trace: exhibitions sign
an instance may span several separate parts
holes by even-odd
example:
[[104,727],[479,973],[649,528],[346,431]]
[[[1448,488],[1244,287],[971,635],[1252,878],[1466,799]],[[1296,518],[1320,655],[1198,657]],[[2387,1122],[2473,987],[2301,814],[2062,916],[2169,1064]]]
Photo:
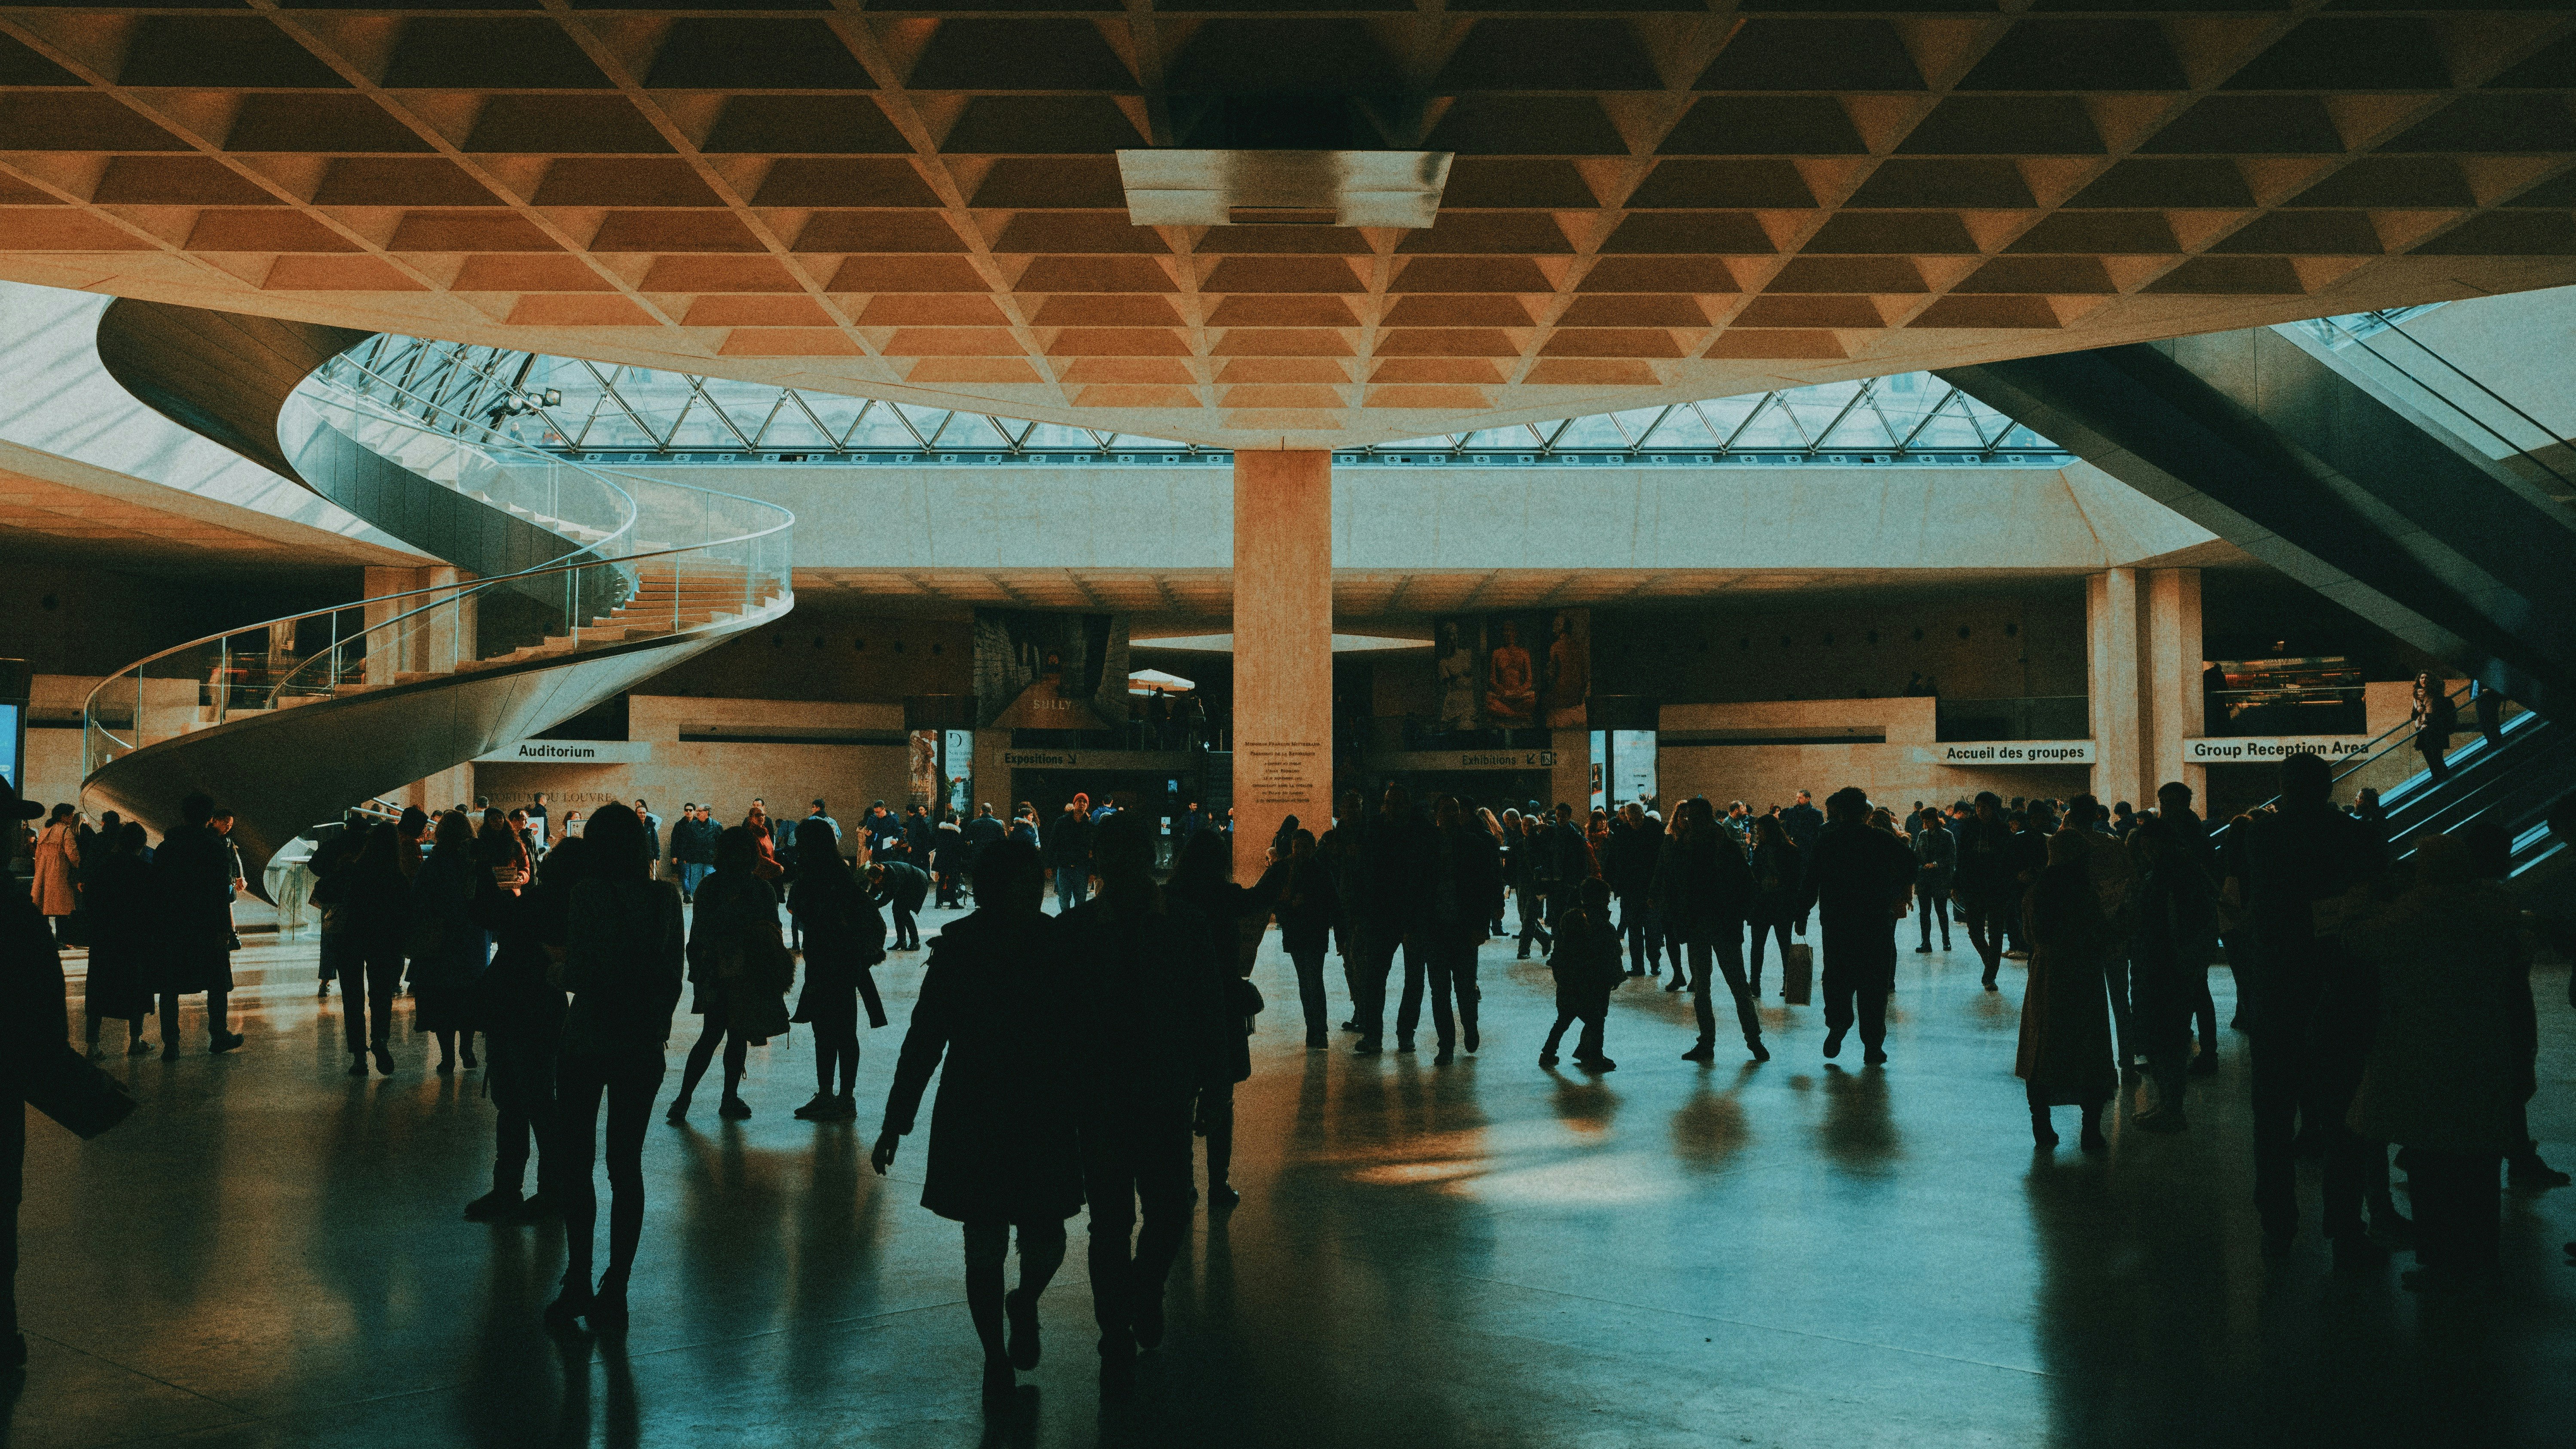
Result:
[[2329,761],[2350,759],[2366,752],[2373,742],[2362,736],[2308,736],[2292,737],[2198,738],[2184,740],[2184,760],[2191,764],[2273,763],[2295,753],[2313,753]]
[[1402,772],[1507,771],[1554,769],[1558,754],[1552,750],[1471,750],[1467,751],[1428,751],[1373,754],[1366,761],[1370,770]]
[[2001,766],[2095,764],[2098,758],[2094,742],[2089,740],[1956,742],[1912,749],[1912,761],[1966,768]]
[[648,763],[652,757],[651,742],[542,740],[536,739],[519,742],[475,759],[474,764],[612,765]]

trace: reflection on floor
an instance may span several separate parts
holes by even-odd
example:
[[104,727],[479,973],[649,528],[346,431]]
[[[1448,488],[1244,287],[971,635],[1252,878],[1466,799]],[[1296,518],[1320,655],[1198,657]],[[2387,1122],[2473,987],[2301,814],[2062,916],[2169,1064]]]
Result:
[[[883,975],[896,1026],[867,1038],[860,1123],[811,1126],[788,1116],[812,1089],[806,1038],[752,1053],[751,1121],[656,1125],[647,1151],[652,1203],[627,1340],[552,1342],[536,1318],[560,1270],[559,1233],[468,1225],[457,1210],[487,1186],[491,1113],[475,1073],[435,1077],[406,1028],[393,1079],[343,1078],[338,998],[314,1005],[310,941],[245,952],[241,1054],[119,1061],[147,1108],[90,1146],[35,1125],[22,1290],[35,1361],[12,1406],[7,1444],[459,1444],[1519,1446],[2562,1443],[2576,1415],[2576,1283],[2556,1245],[2576,1233],[2576,1191],[2507,1198],[2508,1290],[2494,1302],[2416,1302],[2389,1274],[2338,1280],[2313,1235],[2289,1265],[2263,1265],[2248,1201],[2241,1037],[2230,1034],[2182,1139],[2114,1130],[2111,1155],[2032,1154],[2012,1062],[2020,977],[1985,995],[1963,939],[1956,954],[1903,957],[1888,1068],[1823,1063],[1817,1010],[1765,1006],[1775,1061],[1692,1066],[1687,1000],[1633,981],[1614,1001],[1608,1047],[1622,1068],[1599,1080],[1534,1065],[1551,1006],[1543,967],[1487,947],[1484,1051],[1440,1070],[1421,1055],[1305,1054],[1286,963],[1265,948],[1255,1078],[1240,1093],[1239,1210],[1200,1225],[1175,1277],[1170,1345],[1148,1358],[1137,1403],[1104,1416],[1094,1391],[1080,1242],[1044,1305],[1049,1352],[1014,1414],[982,1415],[955,1228],[917,1207],[917,1178],[874,1179],[864,1161],[921,958],[900,955]],[[2542,1091],[2532,1117],[2549,1156],[2576,1159],[2576,1035],[2561,970],[2541,972]]]

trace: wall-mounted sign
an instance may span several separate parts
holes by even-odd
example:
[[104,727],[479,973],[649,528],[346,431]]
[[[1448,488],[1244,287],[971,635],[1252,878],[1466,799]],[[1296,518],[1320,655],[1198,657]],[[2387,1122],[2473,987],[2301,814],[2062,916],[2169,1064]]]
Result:
[[2363,736],[2310,736],[2302,737],[2197,738],[2184,740],[2185,761],[2196,764],[2271,763],[2300,752],[2314,753],[2331,762],[2362,755],[2373,742]]
[[653,755],[651,742],[538,740],[521,741],[475,759],[475,764],[522,764],[599,765],[648,763]]
[[1558,759],[1554,750],[1495,750],[1392,752],[1368,756],[1366,768],[1377,771],[1511,771],[1552,769]]
[[1999,766],[2094,764],[2098,758],[2094,742],[2089,740],[2060,740],[2052,741],[2016,741],[1954,742],[1912,749],[1913,762],[1969,768]]

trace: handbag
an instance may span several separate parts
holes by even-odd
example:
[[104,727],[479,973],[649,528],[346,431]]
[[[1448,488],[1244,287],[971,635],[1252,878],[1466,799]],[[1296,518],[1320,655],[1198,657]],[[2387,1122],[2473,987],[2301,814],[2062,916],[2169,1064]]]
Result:
[[21,1093],[28,1104],[85,1140],[93,1139],[130,1116],[138,1105],[123,1085],[65,1044],[42,1054],[22,1074]]
[[1241,1016],[1247,1020],[1258,1015],[1265,1009],[1266,1003],[1259,989],[1249,978],[1237,977],[1230,984],[1231,1014]]
[[736,993],[729,993],[727,1003],[727,1024],[749,1044],[758,1045],[773,1037],[787,1037],[790,1027],[789,1012],[782,995],[758,989],[749,989]]
[[1782,982],[1783,1000],[1793,1005],[1808,1005],[1812,999],[1814,949],[1808,944],[1790,944],[1782,953]]

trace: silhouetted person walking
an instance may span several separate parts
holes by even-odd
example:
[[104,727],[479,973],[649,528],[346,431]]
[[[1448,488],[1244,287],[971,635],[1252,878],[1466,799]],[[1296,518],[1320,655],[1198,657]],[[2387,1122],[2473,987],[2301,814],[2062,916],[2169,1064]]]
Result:
[[1940,948],[1945,954],[1951,947],[1949,906],[1956,873],[1957,842],[1940,811],[1925,810],[1918,815],[1910,844],[1916,861],[1915,894],[1920,941],[1916,954],[1931,954],[1935,924],[1939,927]]
[[[2185,1090],[2192,1059],[2195,1002],[2206,995],[2206,976],[2217,938],[2216,891],[2201,863],[2172,820],[2142,816],[2125,846],[2133,867],[2127,889],[2134,934],[2130,942],[2133,1029],[2122,1037],[2122,1052],[2144,1052],[2154,1095],[2153,1108],[2136,1116],[2137,1125],[2150,1131],[2186,1131]],[[2215,1037],[2206,1044],[2214,1063]]]
[[2280,768],[2281,799],[2277,810],[2253,819],[2246,844],[2247,915],[2257,959],[2257,997],[2250,1021],[2255,1190],[2267,1255],[2287,1254],[2298,1226],[2295,1143],[2300,1126],[2324,1140],[2323,1223],[2340,1267],[2372,1267],[2387,1256],[2367,1235],[2361,1220],[2369,1147],[2345,1123],[2377,1010],[2369,973],[2336,939],[2349,903],[2339,898],[2376,875],[2380,862],[2368,829],[2330,804],[2331,770],[2320,756],[2303,752],[2286,757]]
[[1955,891],[1970,941],[1983,965],[1982,985],[1989,990],[1998,989],[1998,974],[2006,945],[2007,917],[2019,909],[2021,851],[2002,815],[1999,797],[1992,792],[1978,792],[1972,815],[1957,825]]
[[792,1020],[813,1026],[817,1091],[794,1115],[806,1121],[855,1120],[854,1084],[860,1056],[859,1013],[863,997],[870,1026],[883,1026],[887,1018],[870,969],[885,959],[886,927],[876,905],[839,852],[836,838],[826,822],[811,817],[794,832],[801,866],[788,898],[789,911],[801,922],[804,945],[804,984]]
[[1089,1265],[1105,1393],[1120,1396],[1132,1389],[1134,1352],[1159,1345],[1164,1333],[1163,1286],[1188,1229],[1193,1099],[1224,1078],[1228,1031],[1241,1031],[1225,1000],[1232,967],[1205,914],[1154,884],[1154,822],[1141,812],[1122,812],[1100,827],[1091,846],[1103,893],[1066,916],[1060,948],[1079,1000],[1068,1021],[1085,1054],[1078,1101],[1085,1195],[1090,1211]]
[[2102,982],[2104,957],[2111,944],[2111,932],[2085,860],[2090,851],[2121,848],[2111,841],[2071,830],[2049,838],[2049,861],[2026,895],[2024,936],[2032,945],[2016,1055],[2016,1075],[2024,1079],[2034,1142],[2041,1150],[2055,1147],[2060,1140],[2049,1119],[2052,1106],[2073,1105],[2081,1109],[2080,1149],[2088,1152],[2108,1150],[2100,1125],[2101,1108],[2117,1094],[2119,1086]]
[[1192,836],[1171,875],[1170,894],[1198,908],[1207,917],[1216,948],[1227,969],[1223,985],[1229,1029],[1221,1034],[1219,1049],[1222,1060],[1216,1077],[1199,1094],[1193,1130],[1208,1141],[1208,1197],[1212,1206],[1232,1207],[1240,1197],[1230,1185],[1234,1086],[1250,1076],[1248,1040],[1253,1018],[1263,1007],[1258,992],[1248,981],[1265,925],[1287,882],[1288,866],[1276,853],[1259,881],[1247,888],[1230,881],[1231,851],[1225,840],[1214,833]]
[[1804,875],[1804,858],[1776,816],[1766,815],[1753,819],[1749,860],[1754,889],[1751,901],[1748,986],[1759,997],[1766,937],[1776,939],[1782,965],[1785,998],[1787,962],[1794,924],[1803,933],[1800,897]]
[[701,1033],[687,1055],[681,1085],[666,1114],[670,1122],[684,1121],[695,1091],[720,1043],[723,1047],[722,1097],[717,1115],[728,1120],[747,1119],[752,1111],[738,1094],[748,1045],[767,1041],[772,1016],[784,1028],[780,999],[793,980],[794,964],[780,934],[777,895],[757,871],[758,845],[750,830],[736,826],[725,831],[717,846],[717,870],[700,887],[687,950],[689,983],[694,989],[691,1010],[702,1017]]
[[434,819],[433,849],[412,876],[406,946],[414,998],[415,1031],[433,1035],[441,1054],[434,1070],[443,1075],[478,1064],[472,1048],[474,991],[485,964],[483,928],[472,919],[478,866],[472,827],[463,815],[445,811]]
[[1802,901],[1814,904],[1820,920],[1827,1033],[1823,1055],[1836,1056],[1847,1033],[1857,1021],[1867,1065],[1884,1064],[1885,1007],[1894,983],[1895,957],[1894,928],[1912,890],[1913,857],[1902,842],[1867,825],[1868,803],[1864,791],[1849,786],[1828,797],[1825,824],[1808,859]]
[[[571,890],[562,983],[573,995],[567,1011],[559,1076],[562,1214],[565,1222],[567,1263],[561,1296],[545,1311],[548,1323],[561,1327],[586,1316],[594,1328],[621,1327],[627,1319],[626,1291],[644,1220],[644,1186],[640,1158],[652,1102],[665,1073],[665,1050],[681,987],[685,950],[680,896],[675,883],[652,881],[641,821],[625,805],[609,804],[594,814],[586,828],[584,869]],[[606,1105],[606,1166],[612,1190],[609,1266],[594,1289],[591,1283],[596,1197],[592,1171],[600,1146],[600,1115]]]
[[[1065,1221],[1083,1205],[1084,1179],[1077,1106],[1081,1099],[1080,1053],[1116,1050],[1070,1031],[1084,1009],[1075,978],[1064,966],[1066,924],[1042,913],[1047,873],[1033,844],[1011,839],[981,849],[973,869],[976,912],[947,926],[934,943],[900,1054],[872,1164],[880,1175],[894,1162],[934,1071],[941,1072],[921,1204],[963,1226],[968,1306],[984,1352],[984,1391],[989,1398],[1010,1392],[1016,1369],[1034,1369],[1040,1362],[1038,1299],[1066,1255]],[[1006,1251],[1017,1229],[1021,1284],[1006,1296],[1003,1288]]]
[[1422,945],[1437,1043],[1436,1066],[1452,1062],[1459,1043],[1472,1055],[1480,1046],[1477,953],[1500,906],[1503,889],[1501,862],[1490,835],[1468,817],[1456,797],[1443,795],[1437,802],[1434,823],[1423,841],[1414,935]]
[[234,937],[230,914],[235,874],[233,849],[209,824],[214,803],[202,793],[185,796],[179,807],[180,826],[167,833],[152,863],[160,940],[151,982],[159,996],[163,1059],[179,1055],[179,996],[205,993],[210,1054],[229,1052],[243,1045],[244,1037],[228,1029],[228,998],[233,986],[229,955]]
[[1350,910],[1359,939],[1359,956],[1354,965],[1355,1021],[1360,1037],[1355,1054],[1374,1055],[1382,1050],[1389,976],[1399,947],[1405,955],[1405,985],[1397,1022],[1400,1049],[1409,1049],[1418,1017],[1422,974],[1421,947],[1408,936],[1415,915],[1423,824],[1412,811],[1409,793],[1400,785],[1388,785],[1377,812],[1362,825],[1352,858]]
[[2435,784],[2441,783],[2448,775],[2447,755],[2451,738],[2458,728],[2458,712],[2443,680],[2427,672],[2419,674],[2415,683],[2410,722],[2416,727],[2415,746]]
[[1744,971],[1742,943],[1746,918],[1752,911],[1755,885],[1749,864],[1731,832],[1719,827],[1709,801],[1696,796],[1676,809],[1673,829],[1665,838],[1655,878],[1655,901],[1666,928],[1686,941],[1698,1037],[1683,1059],[1705,1063],[1714,1061],[1716,1020],[1712,999],[1712,963],[1731,997],[1746,1050],[1755,1062],[1767,1061],[1770,1055],[1762,1042],[1759,1018]]

